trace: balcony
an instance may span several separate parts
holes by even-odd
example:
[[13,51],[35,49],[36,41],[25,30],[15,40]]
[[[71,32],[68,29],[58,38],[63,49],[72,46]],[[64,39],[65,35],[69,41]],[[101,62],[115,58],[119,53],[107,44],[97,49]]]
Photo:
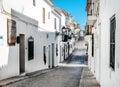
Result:
[[95,15],[88,15],[87,21],[88,25],[93,25],[97,19],[97,16]]

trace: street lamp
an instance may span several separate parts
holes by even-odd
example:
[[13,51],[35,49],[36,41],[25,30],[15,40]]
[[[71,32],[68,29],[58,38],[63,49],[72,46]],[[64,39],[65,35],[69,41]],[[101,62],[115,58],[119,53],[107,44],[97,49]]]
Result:
[[68,38],[67,32],[67,28],[63,26],[62,29],[62,40],[63,42],[67,42]]
[[60,32],[56,31],[55,34],[56,37],[60,35]]

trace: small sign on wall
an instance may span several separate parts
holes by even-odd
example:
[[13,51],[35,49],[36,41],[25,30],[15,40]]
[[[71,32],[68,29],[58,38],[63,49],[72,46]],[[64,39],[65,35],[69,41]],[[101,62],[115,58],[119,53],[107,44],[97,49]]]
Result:
[[0,45],[3,45],[4,40],[3,42],[3,36],[0,36]]

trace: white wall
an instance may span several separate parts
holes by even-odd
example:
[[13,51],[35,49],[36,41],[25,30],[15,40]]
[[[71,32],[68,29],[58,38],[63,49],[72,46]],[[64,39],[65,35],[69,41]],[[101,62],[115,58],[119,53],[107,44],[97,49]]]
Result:
[[88,42],[88,65],[92,72],[94,71],[92,66],[93,66],[92,60],[93,62],[92,53],[92,39],[91,35],[87,35],[86,37],[85,35],[85,40],[87,44]]
[[100,81],[100,36],[99,32],[100,28],[100,24],[98,22],[98,18],[96,22],[94,25],[94,27],[92,27],[92,32],[94,35],[94,56],[92,58],[92,62],[90,63],[94,66],[91,66],[91,69],[96,78],[99,83]]
[[[19,36],[19,34],[24,34],[25,36],[25,73],[33,72],[39,70],[48,68],[49,64],[48,63],[48,48],[49,44],[51,46],[50,51],[50,64],[52,64],[52,43],[54,43],[54,66],[57,66],[61,55],[61,61],[63,61],[63,58],[64,54],[62,55],[63,50],[62,49],[64,48],[64,44],[68,44],[66,43],[61,43],[61,36],[56,37],[55,34],[56,31],[61,32],[62,27],[65,26],[65,22],[68,21],[68,18],[62,15],[63,16],[61,16],[54,11],[52,7],[47,1],[43,0],[36,0],[36,6],[33,6],[33,4],[32,0],[28,2],[28,0],[24,0],[24,2],[20,0],[11,0],[13,1],[5,0],[1,0],[2,2],[2,6],[0,14],[0,20],[1,18],[0,26],[1,24],[0,36],[3,36],[3,42],[4,43],[0,44],[0,52],[3,53],[0,57],[0,80],[3,79],[10,77],[15,76],[20,74],[19,69],[19,44],[17,44],[14,46],[8,46],[7,41],[7,18],[13,19],[16,21],[17,25],[17,36]],[[28,61],[28,39],[31,35],[34,39],[34,59]],[[46,59],[47,63],[45,64],[44,65],[43,52],[43,46],[46,46]],[[73,44],[75,41],[73,38],[70,42],[71,45],[72,43],[72,49],[71,47],[70,52],[71,54],[74,48]],[[44,7],[45,9],[45,25],[43,22],[43,13],[42,11]],[[57,25],[57,29],[54,29],[54,18],[56,18]],[[58,51],[60,54],[59,53],[57,57],[56,55],[56,44],[58,44]],[[65,53],[65,57],[67,58],[68,56],[68,50]],[[50,12],[50,19],[48,19],[48,12]],[[60,45],[61,47],[61,53],[60,50]],[[48,33],[48,37],[47,39],[47,35]],[[67,48],[64,50],[68,49],[68,48]],[[53,66],[49,67],[52,68],[52,67]],[[6,73],[9,72],[11,73]]]
[[[51,12],[52,10],[51,6],[42,0],[38,0],[36,3],[36,7],[33,6],[31,1],[29,2],[25,0],[24,2],[19,0],[18,1],[14,1],[4,0],[4,6],[3,4],[4,10],[4,12],[8,13],[6,14],[2,14],[0,11],[0,20],[1,18],[0,26],[1,24],[0,36],[3,36],[3,44],[0,45],[0,52],[2,53],[0,56],[0,80],[3,79],[14,76],[19,75],[19,44],[17,44],[14,46],[8,46],[7,41],[7,18],[10,18],[15,20],[17,24],[17,36],[19,36],[19,34],[25,34],[25,73],[33,72],[39,70],[48,68],[48,45],[52,45],[53,42],[54,44],[54,65],[57,66],[58,64],[58,58],[56,58],[56,42],[54,24],[54,18],[56,18],[57,22],[57,29],[55,30],[59,30],[59,18]],[[34,59],[28,61],[28,39],[31,35],[34,39]],[[42,8],[45,7],[46,9],[46,22],[44,25],[42,22]],[[44,65],[43,56],[43,46],[46,46],[46,57],[47,63],[45,64]],[[48,18],[48,12],[50,12],[51,16],[49,20]],[[52,47],[50,50],[51,52],[50,56],[52,59]],[[47,39],[46,37],[48,33],[49,37]],[[10,9],[12,8],[13,10]],[[13,11],[16,10],[15,12]],[[10,73],[7,73],[8,72]]]
[[[118,0],[100,0],[100,16],[101,30],[100,28],[101,38],[100,36],[101,40],[101,41],[100,45],[101,43],[100,47],[101,45],[100,55],[101,57],[100,58],[101,62],[100,60],[101,65],[100,63],[101,66],[100,67],[101,75],[100,73],[101,78],[100,79],[101,87],[120,87],[120,75],[119,77],[120,70],[120,66],[119,68],[120,62],[120,52],[119,54],[120,48],[120,44],[119,46],[120,42],[119,38],[120,36],[120,10],[119,11],[120,5],[119,6],[120,1]],[[116,41],[115,54],[115,71],[113,70],[112,69],[109,64],[110,62],[109,63],[110,59],[110,46],[109,48],[110,42],[110,19],[115,13],[116,21],[116,38],[115,36]]]
[[[38,20],[38,23],[40,24],[38,24],[42,32],[43,31],[47,31],[54,32],[53,28],[54,28],[53,24],[52,26],[53,20],[52,16],[49,20],[48,17],[48,13],[49,11],[51,16],[51,14],[52,8],[50,4],[47,3],[43,0],[36,0],[36,6],[33,5],[33,0],[32,0],[28,2],[28,0],[24,0],[24,2],[20,0],[15,1],[17,0],[8,1],[10,0],[3,0],[3,6],[4,10],[10,13],[11,13],[11,11],[12,9],[18,12],[27,16],[36,20]],[[42,13],[43,15],[42,11],[44,7],[45,9],[45,25],[43,22],[43,18]]]

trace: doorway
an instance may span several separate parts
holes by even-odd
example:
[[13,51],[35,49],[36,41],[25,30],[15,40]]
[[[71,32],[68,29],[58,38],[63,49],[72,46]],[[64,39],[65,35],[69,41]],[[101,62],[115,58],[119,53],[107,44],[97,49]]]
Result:
[[64,54],[64,61],[65,59],[65,43],[64,46],[64,52],[63,50]]
[[54,43],[52,43],[52,69],[54,66]]
[[68,57],[69,55],[70,45],[68,41],[67,45],[68,43]]
[[20,66],[19,64],[20,74],[21,74],[25,72],[25,40],[24,42],[25,37],[24,34],[20,34],[20,43],[19,50],[20,48],[19,55],[20,53],[19,62]]
[[61,61],[62,49],[60,45],[60,50],[59,55],[60,53],[60,59],[59,64]]
[[48,68],[50,68],[50,44],[48,47]]

